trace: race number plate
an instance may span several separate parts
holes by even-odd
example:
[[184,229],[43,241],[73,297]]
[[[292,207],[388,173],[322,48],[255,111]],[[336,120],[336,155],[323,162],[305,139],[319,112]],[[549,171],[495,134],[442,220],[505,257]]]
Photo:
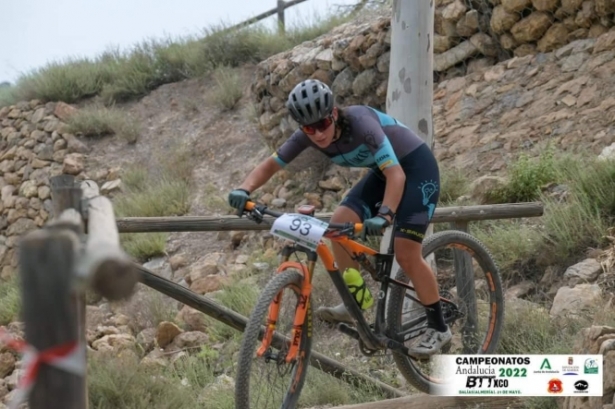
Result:
[[329,224],[316,218],[307,215],[291,213],[286,213],[275,220],[270,231],[272,234],[285,239],[291,240],[310,249],[315,250],[318,245]]

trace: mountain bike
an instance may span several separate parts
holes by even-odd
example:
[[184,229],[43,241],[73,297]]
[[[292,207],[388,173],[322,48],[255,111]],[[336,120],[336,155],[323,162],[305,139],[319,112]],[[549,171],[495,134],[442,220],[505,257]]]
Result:
[[[397,368],[408,382],[422,392],[427,393],[442,380],[430,372],[429,360],[419,360],[411,356],[408,345],[425,331],[427,324],[426,315],[405,273],[400,269],[395,278],[391,277],[394,258],[392,239],[385,254],[353,240],[363,227],[361,223],[327,223],[315,217],[314,206],[300,206],[295,213],[281,213],[270,210],[264,205],[249,201],[239,213],[258,223],[271,223],[271,233],[287,240],[281,251],[281,261],[275,274],[262,291],[245,329],[239,353],[235,391],[236,409],[296,408],[306,378],[313,338],[311,296],[315,265],[320,258],[344,304],[355,321],[355,326],[344,323],[337,324],[338,330],[358,341],[359,350],[367,357],[390,349]],[[441,353],[486,354],[493,353],[498,343],[503,322],[504,302],[500,275],[491,255],[482,243],[468,233],[448,229],[431,235],[423,243],[423,258],[434,260],[445,321],[453,333],[453,339]],[[343,246],[380,287],[376,297],[374,321],[370,324],[346,284],[324,239],[336,242]],[[270,382],[276,375],[284,379],[273,384],[277,390],[260,399],[265,387],[260,382]],[[281,310],[288,300],[289,322],[283,326]],[[485,280],[476,279],[468,273],[475,269],[484,271]],[[293,254],[304,254],[306,262],[289,260]],[[483,309],[476,302],[480,295],[487,299]],[[477,329],[480,323],[487,325],[484,331]],[[464,323],[458,332],[454,326],[458,323]],[[458,288],[448,289],[453,284]]]

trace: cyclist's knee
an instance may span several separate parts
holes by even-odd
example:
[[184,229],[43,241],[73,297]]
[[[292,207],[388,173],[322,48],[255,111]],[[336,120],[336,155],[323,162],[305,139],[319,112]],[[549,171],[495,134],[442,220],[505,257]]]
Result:
[[396,260],[400,266],[417,263],[422,257],[422,243],[407,238],[397,237],[396,236],[394,246],[395,244],[395,256]]
[[333,223],[346,223],[344,222],[360,223],[361,219],[359,215],[352,208],[342,205],[341,205],[336,208],[330,220],[332,224]]

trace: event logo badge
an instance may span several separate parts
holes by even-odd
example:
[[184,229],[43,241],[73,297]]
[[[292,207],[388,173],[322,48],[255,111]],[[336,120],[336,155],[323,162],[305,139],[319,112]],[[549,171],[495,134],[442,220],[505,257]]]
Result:
[[585,360],[584,367],[584,373],[587,374],[598,374],[598,364],[597,360],[592,358],[589,358]]
[[575,393],[587,393],[587,390],[589,386],[588,382],[584,380],[577,380],[574,384],[574,388],[576,389]]
[[563,392],[563,386],[562,381],[556,378],[549,380],[548,385],[548,392],[550,393],[554,393],[558,394]]
[[579,366],[577,365],[573,365],[574,361],[573,357],[568,357],[568,365],[566,365],[562,366],[562,369],[563,375],[578,375],[579,370]]

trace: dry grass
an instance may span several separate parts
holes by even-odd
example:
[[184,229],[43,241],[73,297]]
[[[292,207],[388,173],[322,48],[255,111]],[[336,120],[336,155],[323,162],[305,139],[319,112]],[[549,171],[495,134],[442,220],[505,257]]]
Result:
[[68,128],[69,132],[91,137],[99,137],[109,135],[116,135],[130,143],[135,143],[137,140],[141,131],[139,123],[126,112],[117,108],[95,107],[87,107],[79,110],[68,119]]
[[6,325],[18,318],[21,310],[21,295],[17,273],[8,280],[0,282],[0,325]]
[[[126,169],[122,176],[125,187],[124,192],[113,199],[115,212],[117,217],[138,217],[177,216],[185,215],[190,209],[191,175],[195,160],[187,149],[177,149],[160,158],[155,158],[151,163],[156,165],[151,170],[140,166],[133,166]],[[134,257],[142,261],[146,260],[151,257],[165,254],[165,247],[168,233],[122,233],[121,238],[123,248]]]
[[223,111],[234,110],[243,95],[243,85],[242,80],[238,71],[230,67],[222,66],[215,69],[212,75],[215,84],[215,88],[211,95],[211,101],[216,106]]
[[237,67],[246,63],[257,63],[271,56],[324,34],[349,19],[349,14],[337,11],[325,16],[316,16],[306,19],[303,25],[287,28],[286,35],[279,35],[276,30],[255,26],[228,32],[229,25],[222,24],[208,28],[199,36],[188,36],[180,38],[149,39],[137,44],[127,52],[110,50],[93,59],[71,58],[52,62],[20,77],[14,86],[0,95],[0,106],[10,105],[20,100],[62,101],[72,103],[89,97],[98,96],[108,104],[130,100],[140,97],[161,85],[206,75],[220,66]]

